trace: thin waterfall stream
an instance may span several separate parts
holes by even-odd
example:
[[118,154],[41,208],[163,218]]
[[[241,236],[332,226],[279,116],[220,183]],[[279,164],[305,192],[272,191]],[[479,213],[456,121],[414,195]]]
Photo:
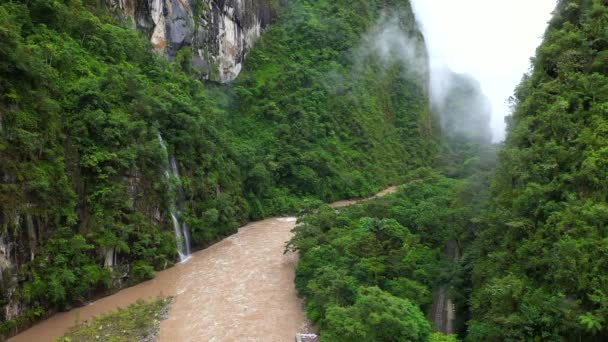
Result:
[[159,141],[167,161],[167,166],[165,167],[164,174],[170,190],[170,202],[168,206],[175,234],[177,246],[177,250],[179,257],[181,263],[187,260],[191,254],[191,247],[189,227],[182,218],[182,213],[179,209],[183,201],[184,195],[180,176],[177,161],[174,156],[169,154],[166,144],[159,132],[158,136]]

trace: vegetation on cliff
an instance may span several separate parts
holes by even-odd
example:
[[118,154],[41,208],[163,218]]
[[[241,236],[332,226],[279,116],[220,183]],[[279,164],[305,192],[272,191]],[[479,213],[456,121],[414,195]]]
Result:
[[469,339],[482,341],[561,340],[605,341],[608,337],[608,261],[606,257],[608,217],[608,29],[608,4],[602,0],[581,1],[561,0],[533,62],[533,71],[525,77],[516,92],[513,114],[510,118],[507,139],[499,157],[499,166],[492,186],[492,200],[482,218],[483,224],[471,252],[473,267],[472,320],[469,327]]

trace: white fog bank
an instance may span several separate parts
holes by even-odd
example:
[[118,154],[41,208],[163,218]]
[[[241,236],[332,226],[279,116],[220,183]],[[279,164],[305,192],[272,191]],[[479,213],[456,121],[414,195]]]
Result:
[[542,40],[542,36],[556,4],[555,0],[412,0],[418,20],[422,26],[429,50],[431,61],[431,68],[449,68],[457,72],[470,74],[481,83],[482,90],[490,100],[492,107],[492,117],[491,124],[494,141],[502,141],[505,136],[505,128],[504,117],[509,114],[509,108],[506,102],[525,73],[529,70],[531,57]]

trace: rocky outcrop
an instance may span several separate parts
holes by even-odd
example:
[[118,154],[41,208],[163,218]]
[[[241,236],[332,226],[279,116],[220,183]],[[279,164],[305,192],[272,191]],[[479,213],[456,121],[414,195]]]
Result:
[[107,0],[111,7],[131,22],[134,27],[148,35],[155,50],[173,60],[179,55],[189,59],[193,68],[200,74],[200,78],[224,83],[234,80],[240,72],[247,52],[251,49],[264,30],[270,23],[274,15],[270,0]]
[[[21,314],[20,301],[16,299],[13,295],[17,288],[16,286],[18,281],[13,263],[16,257],[16,244],[12,241],[7,233],[0,233],[0,294],[1,292],[0,301],[1,305],[0,318],[4,316],[4,319],[9,320],[16,318]],[[2,340],[2,336],[0,333],[0,340]]]

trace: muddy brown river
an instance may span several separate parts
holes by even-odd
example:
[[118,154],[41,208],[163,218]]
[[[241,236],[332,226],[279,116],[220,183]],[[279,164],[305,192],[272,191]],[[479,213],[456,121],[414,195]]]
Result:
[[[292,217],[269,219],[248,224],[240,229],[237,233],[206,249],[193,254],[190,259],[171,268],[157,273],[154,279],[126,289],[86,306],[55,315],[8,340],[12,342],[52,341],[66,333],[76,323],[90,320],[94,317],[128,305],[138,300],[170,295],[176,296],[169,313],[169,318],[161,323],[160,341],[293,341],[295,334],[306,325],[303,303],[298,296],[294,286],[295,268],[297,261],[297,254],[283,254],[286,242],[291,238],[296,219]],[[353,204],[357,201],[343,201],[332,204],[337,207]],[[394,192],[397,188],[390,188],[375,196],[380,196]]]

